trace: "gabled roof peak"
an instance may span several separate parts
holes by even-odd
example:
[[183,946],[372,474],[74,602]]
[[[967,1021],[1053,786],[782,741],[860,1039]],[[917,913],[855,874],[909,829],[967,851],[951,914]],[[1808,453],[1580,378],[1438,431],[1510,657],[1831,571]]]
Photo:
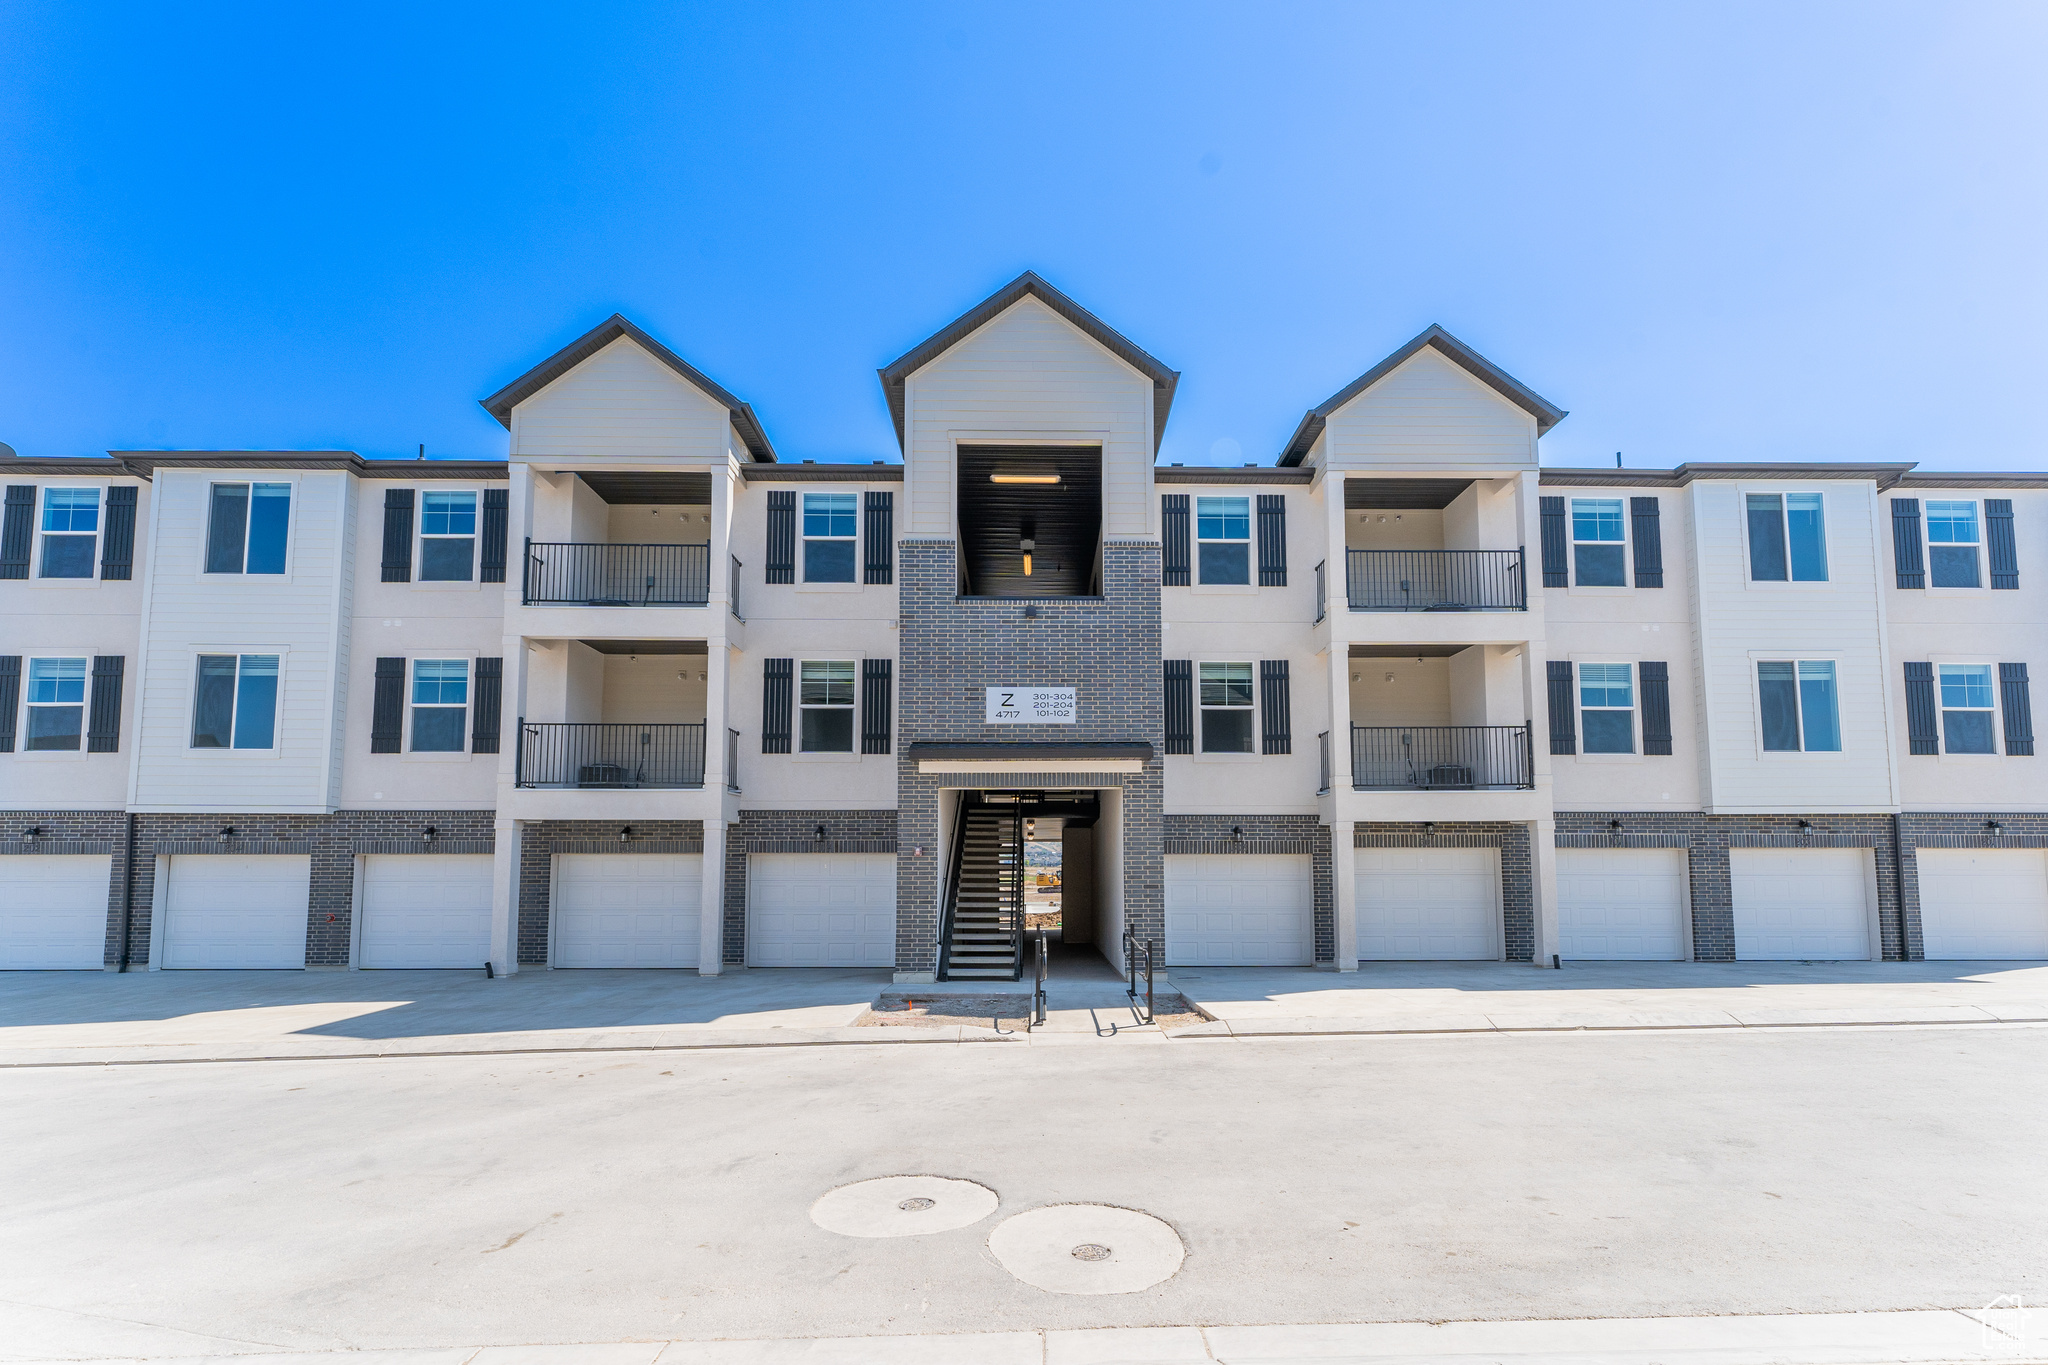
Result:
[[599,325],[479,403],[509,430],[511,409],[620,337],[628,338],[654,358],[728,410],[730,420],[756,461],[775,463],[777,457],[751,407],[703,374],[621,314],[614,313]]
[[1152,380],[1154,391],[1154,436],[1156,453],[1180,375],[1128,340],[1034,272],[1028,270],[879,371],[900,447],[904,439],[904,385],[909,376],[1027,295],[1037,299],[1117,357]]
[[1279,466],[1299,465],[1325,426],[1329,416],[1427,346],[1435,350],[1535,418],[1539,437],[1568,414],[1545,400],[1447,332],[1439,325],[1433,324],[1305,416],[1279,457]]

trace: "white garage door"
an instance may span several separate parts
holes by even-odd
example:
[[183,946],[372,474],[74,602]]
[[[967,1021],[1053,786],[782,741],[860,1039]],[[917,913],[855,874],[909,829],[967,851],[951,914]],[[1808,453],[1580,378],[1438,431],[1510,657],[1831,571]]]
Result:
[[0,856],[0,969],[100,969],[107,927],[111,858],[107,855],[38,855]]
[[161,967],[168,968],[302,969],[305,965],[310,889],[310,858],[306,855],[176,855],[170,860]]
[[895,920],[897,861],[894,854],[751,854],[747,861],[748,964],[765,967],[893,967],[895,960]]
[[2048,851],[2032,849],[1920,849],[1917,853],[1924,956],[1928,959],[2048,959]]
[[1556,852],[1560,954],[1564,960],[1683,960],[1686,956],[1685,926],[1687,854],[1685,849],[1593,848],[1560,848]]
[[1358,950],[1360,960],[1496,960],[1500,957],[1498,851],[1494,849],[1381,848],[1356,850],[1356,882]]
[[492,856],[434,854],[430,855],[370,855],[365,857],[359,965],[365,968],[481,968],[490,955],[491,929]]
[[555,854],[554,966],[572,968],[695,968],[700,967],[702,854]]
[[1740,960],[1868,960],[1870,956],[1865,869],[1871,854],[1865,849],[1737,849],[1730,849],[1736,957]]
[[1313,964],[1313,886],[1311,858],[1306,855],[1260,854],[1232,855],[1167,855],[1165,867],[1166,960],[1169,965],[1276,966]]

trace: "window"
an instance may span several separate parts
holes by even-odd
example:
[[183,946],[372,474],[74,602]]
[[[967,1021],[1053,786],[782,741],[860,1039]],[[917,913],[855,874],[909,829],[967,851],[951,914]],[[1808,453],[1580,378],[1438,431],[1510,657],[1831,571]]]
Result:
[[1632,665],[1625,663],[1579,663],[1578,668],[1583,746],[1583,753],[1634,753]]
[[1250,584],[1250,500],[1246,497],[1200,497],[1196,499],[1199,581],[1203,584]]
[[801,720],[800,751],[808,753],[853,753],[856,663],[849,661],[803,661],[800,666],[799,701]]
[[1818,493],[1748,494],[1747,501],[1751,581],[1824,581],[1828,580],[1822,495]]
[[855,582],[855,575],[858,496],[851,493],[806,493],[803,499],[804,582]]
[[1991,665],[1941,665],[1938,670],[1944,751],[1951,754],[1994,754],[1993,685]]
[[1571,505],[1575,583],[1580,586],[1627,586],[1624,558],[1625,538],[1623,504],[1621,499],[1573,499]]
[[477,494],[473,492],[446,492],[430,491],[423,494],[420,524],[420,580],[467,582],[473,578],[477,527]]
[[411,751],[461,753],[465,750],[466,716],[468,696],[468,661],[463,659],[420,659],[414,661],[411,719]]
[[211,485],[206,562],[206,572],[221,574],[283,574],[285,565],[291,486],[285,483],[236,483]]
[[1973,588],[1981,586],[1978,556],[1980,537],[1976,502],[1972,501],[1929,501],[1925,506],[1931,586]]
[[81,745],[86,694],[87,659],[79,658],[35,658],[28,661],[24,751],[78,751]]
[[1841,748],[1834,663],[1830,661],[1766,661],[1757,663],[1764,749],[1768,751],[1805,752],[1839,752]]
[[191,747],[198,749],[268,749],[274,747],[280,656],[272,654],[199,655]]
[[1246,663],[1201,663],[1199,667],[1202,749],[1203,753],[1253,753],[1253,664]]
[[44,578],[91,578],[94,572],[99,526],[99,490],[95,488],[74,488],[52,487],[44,489],[41,528],[42,536],[39,575]]

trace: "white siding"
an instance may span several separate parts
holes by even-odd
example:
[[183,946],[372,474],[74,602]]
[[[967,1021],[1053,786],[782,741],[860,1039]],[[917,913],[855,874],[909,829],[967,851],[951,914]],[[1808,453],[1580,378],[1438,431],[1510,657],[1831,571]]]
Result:
[[1537,458],[1536,419],[1430,347],[1424,348],[1328,417],[1325,435],[1330,469],[1424,470],[1436,465],[1471,470],[1534,468]]
[[731,422],[727,410],[629,339],[621,336],[515,407],[512,430],[514,456],[589,456],[610,459],[676,459],[708,463],[724,456]]

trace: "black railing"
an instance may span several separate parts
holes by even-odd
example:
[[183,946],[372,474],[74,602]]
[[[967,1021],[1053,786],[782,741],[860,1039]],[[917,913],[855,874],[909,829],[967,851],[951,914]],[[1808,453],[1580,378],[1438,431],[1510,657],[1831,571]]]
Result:
[[1137,940],[1127,927],[1123,934],[1123,946],[1126,963],[1127,995],[1135,1011],[1137,1001],[1139,972],[1138,959],[1142,954],[1145,1006],[1141,1023],[1148,1025],[1154,1023],[1154,978],[1156,951],[1156,940]]
[[1388,551],[1347,549],[1347,594],[1351,611],[1482,611],[1525,610],[1527,598],[1524,556],[1521,550]]
[[740,732],[728,728],[726,755],[726,783],[729,790],[736,792],[741,790],[738,772],[738,764],[740,745]]
[[1318,795],[1329,792],[1332,785],[1330,732],[1321,732],[1318,737],[1319,757],[1319,778]]
[[730,558],[730,564],[728,590],[729,610],[734,617],[744,622],[740,593],[742,563],[735,555]]
[[1484,790],[1525,789],[1532,786],[1533,763],[1528,726],[1387,727],[1352,726],[1352,787],[1361,790]]
[[1320,561],[1314,568],[1315,608],[1314,623],[1321,623],[1327,612],[1326,564]]
[[693,788],[704,785],[706,724],[529,723],[522,720],[519,728],[516,766],[517,786],[531,788],[600,789]]
[[616,544],[528,542],[522,600],[524,604],[572,604],[592,606],[703,606],[709,601],[709,544]]

